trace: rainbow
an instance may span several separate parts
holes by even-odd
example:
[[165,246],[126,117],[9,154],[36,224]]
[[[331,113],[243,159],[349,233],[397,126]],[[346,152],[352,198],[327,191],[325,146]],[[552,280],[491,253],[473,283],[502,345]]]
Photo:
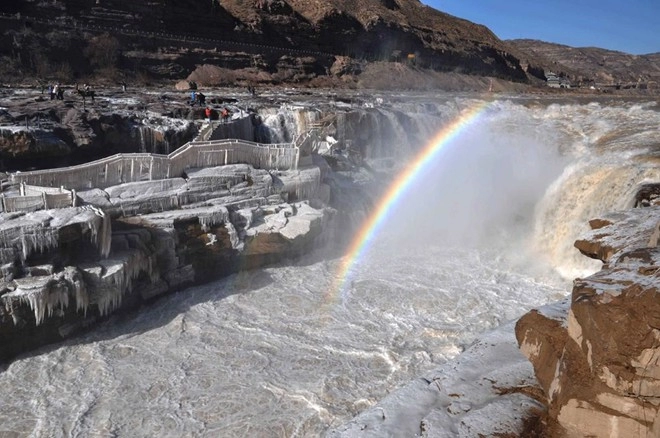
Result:
[[365,253],[382,227],[395,209],[398,202],[412,185],[418,175],[422,174],[424,170],[439,154],[443,150],[468,127],[473,125],[490,103],[487,101],[482,101],[467,109],[463,110],[459,116],[441,129],[415,157],[390,185],[379,201],[375,209],[362,225],[349,246],[347,254],[343,258],[332,286],[326,294],[324,302],[329,304],[340,298],[350,280],[352,268]]

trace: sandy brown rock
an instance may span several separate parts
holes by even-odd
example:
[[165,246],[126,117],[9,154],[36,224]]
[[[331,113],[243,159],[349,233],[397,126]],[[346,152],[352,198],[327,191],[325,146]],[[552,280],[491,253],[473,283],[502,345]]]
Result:
[[656,276],[660,270],[660,251],[655,237],[660,211],[655,207],[613,214],[592,223],[593,230],[575,244],[584,253],[608,263],[601,271],[587,278],[575,280],[569,306],[564,307],[563,315],[533,310],[518,321],[516,331],[521,350],[533,364],[538,379],[546,393],[550,418],[556,422],[560,430],[554,432],[557,436],[580,437],[637,437],[660,436],[660,293]]

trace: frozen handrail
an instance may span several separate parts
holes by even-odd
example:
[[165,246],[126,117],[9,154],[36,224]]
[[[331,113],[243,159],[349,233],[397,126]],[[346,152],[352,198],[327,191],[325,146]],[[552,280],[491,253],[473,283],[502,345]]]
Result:
[[214,140],[212,141],[190,142],[168,155],[145,153],[118,154],[84,164],[60,168],[10,173],[9,178],[14,184],[23,183],[46,187],[65,187],[76,190],[107,187],[124,183],[162,179],[182,176],[187,169],[209,167],[230,164],[246,163],[260,169],[275,170],[297,169],[299,154],[298,147],[293,143],[279,144],[262,144],[244,140]]
[[36,211],[39,210],[70,207],[76,205],[76,197],[75,190],[67,190],[62,187],[57,188],[53,187],[41,187],[28,185],[22,182],[19,187],[19,193],[3,193],[0,197],[0,212]]

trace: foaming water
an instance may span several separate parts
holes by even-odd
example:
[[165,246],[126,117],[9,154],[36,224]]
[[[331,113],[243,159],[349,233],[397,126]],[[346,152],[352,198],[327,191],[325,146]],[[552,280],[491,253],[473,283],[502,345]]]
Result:
[[[654,145],[646,126],[657,125],[660,114],[643,108],[566,105],[551,109],[496,102],[481,124],[472,128],[431,172],[421,175],[407,200],[353,269],[353,275],[340,297],[329,305],[325,300],[344,260],[313,254],[298,263],[247,272],[169,296],[138,313],[113,318],[89,334],[14,361],[0,374],[0,432],[17,436],[232,437],[318,436],[331,427],[336,427],[418,375],[454,357],[480,333],[521,315],[528,309],[566,296],[571,282],[556,273],[557,268],[575,269],[577,263],[565,258],[581,222],[614,206],[624,208],[640,179],[658,178],[637,152]],[[644,140],[633,149],[631,137]],[[548,259],[531,255],[553,252]]]

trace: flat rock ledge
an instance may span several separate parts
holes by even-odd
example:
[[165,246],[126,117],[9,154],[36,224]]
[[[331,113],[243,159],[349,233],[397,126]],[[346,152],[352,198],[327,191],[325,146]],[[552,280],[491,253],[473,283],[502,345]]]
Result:
[[61,340],[120,309],[134,308],[157,296],[224,276],[237,271],[262,266],[284,258],[300,256],[318,245],[334,215],[334,210],[328,207],[329,188],[320,182],[320,169],[314,166],[295,171],[273,172],[255,169],[247,165],[230,165],[189,171],[185,178],[138,182],[78,193],[78,207],[0,214],[0,361],[8,360],[21,353],[43,345]]
[[590,222],[592,230],[575,242],[575,246],[585,255],[602,260],[604,269],[587,278],[575,280],[570,300],[552,311],[532,310],[516,323],[516,335],[521,350],[532,363],[537,378],[545,394],[548,408],[549,437],[660,437],[660,293],[660,250],[657,246],[660,233],[660,207],[646,203],[647,207],[605,215]]

